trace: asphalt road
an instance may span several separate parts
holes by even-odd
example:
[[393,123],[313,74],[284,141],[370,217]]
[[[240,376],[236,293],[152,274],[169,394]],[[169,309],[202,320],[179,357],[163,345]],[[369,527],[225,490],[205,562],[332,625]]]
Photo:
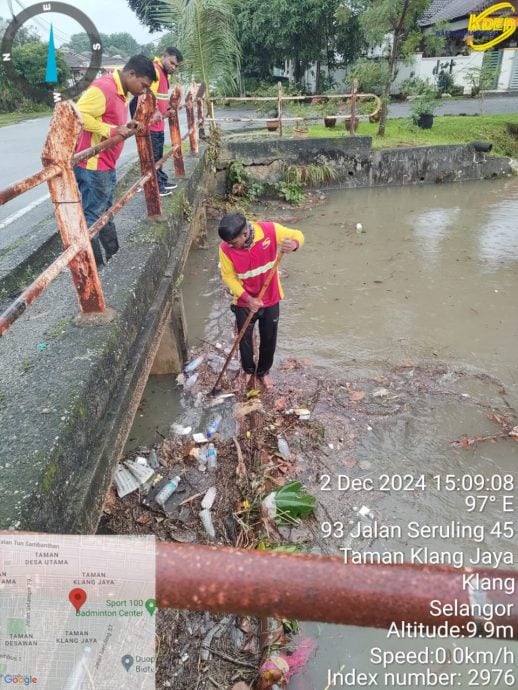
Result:
[[[0,171],[0,189],[8,186],[38,171],[42,166],[40,156],[48,130],[50,120],[50,116],[25,121],[12,126],[0,127],[0,150],[2,154],[2,165]],[[47,184],[42,184],[0,207],[0,247],[3,243],[2,239],[8,226],[23,214],[43,203],[46,213],[52,212],[50,202],[42,203],[48,199]],[[136,156],[136,146],[134,138],[126,142],[119,163],[119,167]]]
[[[0,171],[0,189],[32,174],[41,168],[40,154],[47,133],[50,117],[42,117],[6,127],[0,127],[0,150],[2,154],[2,163]],[[16,235],[27,232],[27,228],[53,212],[48,197],[46,185],[41,185],[0,208],[0,249],[12,243]],[[439,104],[437,115],[454,114],[473,114],[480,113],[480,103],[477,99],[445,100]],[[498,96],[485,98],[484,113],[489,114],[518,112],[518,96]],[[136,146],[133,138],[126,142],[118,167],[125,166],[136,157]],[[390,117],[405,117],[410,113],[411,103],[406,102],[390,105]],[[229,118],[247,117],[250,111],[242,109],[222,108],[216,115]],[[244,129],[250,127],[246,123],[228,122],[222,128],[227,129]],[[184,123],[181,131],[185,131]]]

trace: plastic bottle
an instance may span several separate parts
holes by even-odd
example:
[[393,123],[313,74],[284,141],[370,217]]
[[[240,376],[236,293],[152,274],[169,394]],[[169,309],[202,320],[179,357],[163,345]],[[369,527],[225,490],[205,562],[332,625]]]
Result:
[[209,443],[207,451],[207,463],[208,469],[213,470],[211,469],[216,469],[217,463],[217,450],[213,443]]
[[280,436],[278,438],[278,449],[283,459],[287,461],[291,459],[291,455],[288,444],[286,440]]
[[155,449],[153,448],[150,453],[149,458],[149,466],[153,469],[157,469],[161,466],[160,465],[157,453]]
[[201,356],[193,360],[186,365],[183,370],[184,374],[188,374],[192,372],[200,365],[203,360],[203,356]]
[[208,509],[203,509],[199,514],[200,518],[208,536],[211,539],[215,539],[215,531],[210,510]]
[[164,485],[156,495],[154,499],[159,505],[163,506],[169,498],[174,492],[176,490],[181,479],[179,476],[175,476]]
[[197,382],[198,378],[198,373],[195,373],[191,376],[185,381],[184,388],[187,389],[191,388]]
[[222,420],[222,415],[218,414],[213,417],[208,426],[206,432],[206,437],[209,439],[213,437],[217,431]]
[[207,468],[207,460],[208,462],[207,453],[207,448],[203,446],[198,449],[196,456],[198,460],[198,470],[201,472],[205,472]]

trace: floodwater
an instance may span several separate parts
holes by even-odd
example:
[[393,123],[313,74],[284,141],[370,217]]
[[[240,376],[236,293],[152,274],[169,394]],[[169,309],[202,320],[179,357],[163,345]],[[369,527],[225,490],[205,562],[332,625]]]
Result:
[[[450,442],[464,435],[497,434],[501,429],[486,413],[495,410],[512,418],[518,403],[518,323],[516,302],[518,288],[518,179],[453,185],[330,191],[324,204],[292,212],[296,219],[286,223],[304,231],[307,245],[283,261],[285,300],[282,305],[278,357],[310,358],[315,368],[343,380],[381,376],[397,364],[406,366],[411,377],[413,363],[431,368],[443,366],[442,391],[450,389],[451,397],[426,395],[397,416],[381,416],[359,438],[355,458],[371,464],[370,476],[411,474],[424,476],[428,487],[418,492],[393,491],[366,498],[379,524],[402,525],[403,537],[352,541],[353,549],[391,552],[425,545],[439,553],[460,552],[466,566],[480,548],[500,554],[508,551],[514,563],[502,565],[508,569],[517,567],[517,525],[512,512],[504,512],[504,495],[513,496],[517,481],[518,444],[509,438],[467,449],[451,448]],[[507,640],[399,639],[382,630],[306,624],[303,632],[316,638],[318,646],[314,659],[290,685],[291,690],[320,690],[367,685],[351,675],[345,683],[333,673],[371,673],[371,687],[435,687],[434,680],[401,676],[396,683],[384,673],[443,672],[451,675],[446,687],[510,687],[518,677],[518,645]],[[202,337],[213,342],[223,337],[222,317],[227,308],[217,277],[215,237],[210,251],[193,251],[185,272],[183,293],[192,345]],[[128,446],[157,442],[157,431],[166,435],[170,424],[180,420],[195,423],[202,412],[185,408],[170,377],[150,380]],[[431,526],[450,523],[477,526],[485,533],[481,542],[461,537],[412,541],[406,530],[409,521]],[[426,663],[394,663],[385,669],[376,664],[372,649],[399,651],[430,649]],[[350,523],[353,498],[329,494],[332,518]],[[432,477],[453,474],[461,483],[459,488],[438,490]],[[481,493],[489,497],[482,510],[469,510],[468,497]],[[483,489],[472,491],[468,478],[478,474],[486,483]],[[505,537],[492,528],[509,520],[511,532]],[[466,656],[466,651],[489,651],[485,659]],[[329,542],[327,552],[338,552],[340,539]],[[504,488],[499,484],[507,474],[511,476]],[[499,676],[492,668],[509,672]]]

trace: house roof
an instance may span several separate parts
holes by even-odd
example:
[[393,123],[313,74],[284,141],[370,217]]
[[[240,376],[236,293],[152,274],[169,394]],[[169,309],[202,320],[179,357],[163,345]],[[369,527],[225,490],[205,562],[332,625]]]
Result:
[[433,0],[430,6],[423,14],[418,23],[422,26],[427,26],[435,24],[441,21],[449,21],[467,16],[471,13],[477,13],[493,4],[495,4],[496,0]]
[[73,69],[77,69],[88,66],[89,62],[88,60],[85,60],[84,56],[79,55],[74,53],[72,51],[68,52],[65,52],[63,56],[65,60],[69,67]]

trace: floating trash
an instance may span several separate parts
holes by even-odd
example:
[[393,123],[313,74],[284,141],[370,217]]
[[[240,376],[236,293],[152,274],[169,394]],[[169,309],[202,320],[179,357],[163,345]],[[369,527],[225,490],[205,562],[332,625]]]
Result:
[[216,496],[217,491],[215,486],[211,486],[207,491],[204,496],[202,500],[201,505],[202,509],[211,509],[214,503]]
[[120,464],[118,464],[115,471],[114,478],[114,482],[119,498],[122,498],[127,495],[138,489],[140,485],[139,482],[129,469]]
[[171,428],[171,431],[177,435],[186,435],[190,434],[192,430],[192,426],[183,426],[177,423],[173,423],[170,428]]

